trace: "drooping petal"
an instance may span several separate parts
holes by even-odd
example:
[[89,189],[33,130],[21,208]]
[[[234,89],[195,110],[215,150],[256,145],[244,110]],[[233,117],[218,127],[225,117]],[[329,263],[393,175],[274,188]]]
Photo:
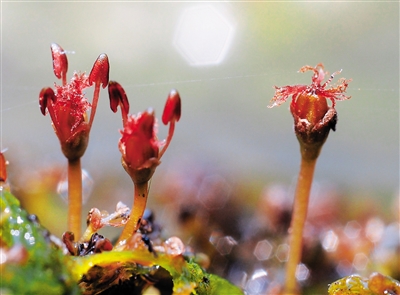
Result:
[[53,101],[53,103],[56,101],[55,94],[52,88],[47,87],[42,89],[39,96],[39,103],[40,109],[43,115],[47,114],[46,113],[47,104],[49,99]]
[[126,113],[129,113],[129,102],[126,94],[124,89],[123,88],[118,82],[114,81],[109,81],[108,88],[109,97],[110,101],[110,107],[113,112],[117,112],[117,107],[120,105]]

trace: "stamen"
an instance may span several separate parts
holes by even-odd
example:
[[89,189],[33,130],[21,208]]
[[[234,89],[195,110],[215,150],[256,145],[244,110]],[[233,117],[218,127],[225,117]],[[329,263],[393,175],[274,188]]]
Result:
[[66,85],[66,75],[68,68],[68,62],[66,54],[62,47],[55,43],[51,43],[51,48],[53,63],[53,68],[55,76],[59,79],[62,79],[62,85]]
[[123,88],[118,82],[114,81],[110,81],[108,86],[108,90],[110,102],[110,106],[111,110],[115,113],[117,110],[118,105],[120,106],[122,115],[123,125],[125,126],[127,120],[127,116],[129,112],[129,102],[126,94],[124,89]]
[[88,125],[90,129],[96,112],[99,95],[100,89],[101,84],[103,89],[108,85],[109,77],[109,63],[107,55],[103,53],[99,55],[94,64],[92,68],[91,72],[89,76],[89,85],[95,83],[95,87],[92,104],[92,108]]

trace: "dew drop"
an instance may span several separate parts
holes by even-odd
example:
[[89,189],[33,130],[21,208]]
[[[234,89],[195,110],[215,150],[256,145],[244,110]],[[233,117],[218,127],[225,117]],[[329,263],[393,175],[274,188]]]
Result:
[[167,254],[173,256],[173,257],[176,256],[183,254],[185,250],[185,247],[182,241],[177,237],[172,237],[165,241],[164,246],[165,250]]
[[[88,200],[93,189],[93,180],[89,174],[85,169],[82,169],[82,203],[85,204]],[[66,203],[68,203],[68,181],[67,176],[68,175],[64,174],[59,182],[57,186],[57,192]]]

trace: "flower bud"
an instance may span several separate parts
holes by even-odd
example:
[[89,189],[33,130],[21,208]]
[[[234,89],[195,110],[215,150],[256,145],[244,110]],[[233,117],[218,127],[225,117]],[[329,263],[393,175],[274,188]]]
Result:
[[[342,71],[334,73],[330,77],[325,83],[321,84],[324,79],[325,74],[322,63],[315,67],[305,66],[300,69],[300,73],[310,70],[314,72],[311,85],[299,85],[280,87],[275,87],[276,91],[271,103],[268,107],[278,106],[287,100],[288,96],[292,96],[292,101],[290,105],[290,110],[294,118],[294,126],[295,132],[300,144],[302,155],[305,159],[315,159],[319,154],[320,150],[326,139],[331,129],[335,131],[337,120],[337,114],[335,108],[335,101],[348,99],[351,97],[344,95],[350,80],[340,79],[338,84],[327,89],[326,88],[336,74]],[[328,98],[332,102],[332,106],[329,107],[327,102]]]
[[140,113],[136,116],[130,116],[127,121],[122,132],[122,136],[119,143],[119,147],[122,155],[122,164],[124,168],[131,177],[134,183],[143,183],[149,181],[159,163],[159,146],[155,132],[155,121],[154,112],[148,109],[145,113]]

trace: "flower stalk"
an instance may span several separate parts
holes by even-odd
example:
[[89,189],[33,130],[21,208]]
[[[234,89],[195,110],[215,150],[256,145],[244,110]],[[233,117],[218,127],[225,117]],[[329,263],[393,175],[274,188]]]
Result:
[[132,234],[136,232],[140,225],[146,207],[148,196],[148,181],[143,183],[134,183],[134,198],[133,205],[130,217],[123,230],[118,240],[117,244],[117,248],[124,246],[126,242],[132,235]]
[[[300,290],[296,278],[296,270],[301,261],[303,241],[303,233],[306,220],[310,193],[316,164],[318,157],[331,129],[335,131],[337,120],[337,115],[335,107],[336,100],[343,100],[351,98],[343,93],[347,90],[348,83],[352,80],[340,79],[337,85],[326,89],[336,74],[342,71],[336,72],[322,85],[326,73],[321,63],[315,67],[307,66],[301,68],[299,72],[305,72],[310,70],[314,72],[311,85],[299,85],[280,87],[275,87],[276,91],[269,108],[279,105],[286,101],[289,96],[293,96],[290,106],[290,110],[294,119],[294,130],[300,146],[301,161],[297,184],[294,199],[294,204],[291,223],[289,231],[289,255],[286,267],[285,287],[284,294],[299,294]],[[331,101],[332,105],[328,107],[327,98]]]
[[122,155],[121,160],[122,166],[131,178],[134,185],[134,194],[132,210],[128,221],[117,242],[116,249],[123,249],[128,241],[139,228],[146,206],[149,189],[149,182],[154,173],[157,166],[161,163],[160,160],[167,148],[173,136],[175,124],[180,118],[181,106],[180,97],[177,91],[173,90],[169,93],[163,113],[162,120],[165,125],[169,124],[169,131],[166,141],[159,142],[156,135],[157,124],[153,110],[149,109],[144,112],[133,115],[128,115],[129,109],[129,103],[125,92],[121,85],[114,81],[110,81],[108,88],[110,103],[110,107],[113,112],[117,111],[118,105],[121,109],[123,128],[121,132],[122,136],[119,142],[119,149]]
[[[70,83],[66,83],[66,76],[68,68],[68,60],[65,52],[58,44],[54,43],[51,46],[51,50],[53,62],[53,70],[56,77],[62,81],[62,86],[55,85],[55,90],[48,87],[41,90],[39,97],[39,103],[40,109],[43,115],[50,114],[53,128],[60,142],[61,149],[68,161],[68,231],[74,233],[78,238],[81,234],[82,183],[81,158],[85,152],[88,144],[89,136],[97,106],[99,96],[100,86],[104,88],[108,85],[109,69],[108,57],[104,54],[100,54],[94,64],[89,77],[84,73],[74,73]],[[89,103],[84,95],[83,90],[93,84],[95,84],[95,89],[92,103]],[[88,122],[87,110],[91,110],[89,121]]]
[[295,194],[292,218],[289,233],[290,237],[289,246],[290,244],[288,261],[286,265],[285,290],[285,294],[298,294],[298,290],[296,278],[296,271],[297,267],[301,261],[303,241],[303,234],[304,226],[307,216],[309,199],[315,167],[317,159],[307,160],[302,156]]
[[69,198],[68,207],[68,230],[80,236],[81,228],[81,223],[82,201],[82,176],[81,163],[80,158],[73,160],[68,160],[68,200]]

